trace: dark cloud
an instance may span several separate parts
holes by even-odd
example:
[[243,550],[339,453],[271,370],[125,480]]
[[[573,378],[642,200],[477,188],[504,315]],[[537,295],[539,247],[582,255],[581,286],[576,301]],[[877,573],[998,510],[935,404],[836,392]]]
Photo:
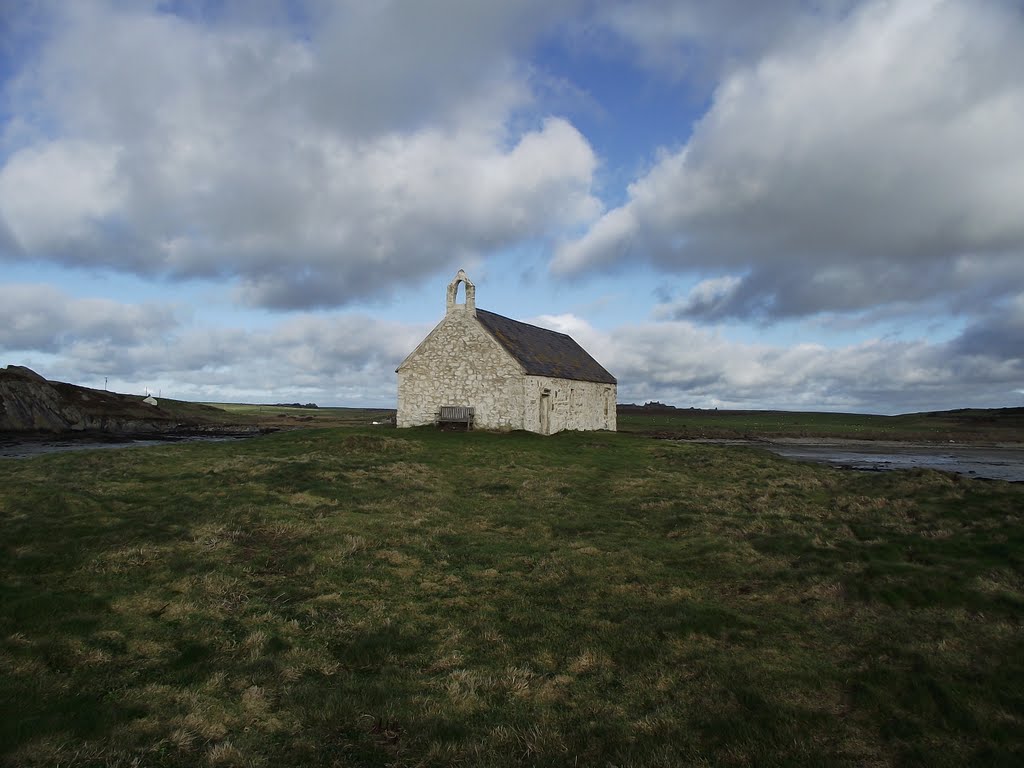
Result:
[[940,306],[944,313],[986,305],[987,301],[1011,291],[1024,280],[1024,270],[996,283],[982,278],[963,284],[952,265],[925,264],[919,267],[896,263],[867,264],[853,262],[829,267],[808,267],[807,271],[771,266],[750,269],[743,276],[727,276],[700,281],[685,297],[672,297],[658,307],[658,317],[707,321],[758,319],[786,319],[826,313],[837,316],[846,313],[852,318],[868,316],[897,318],[918,312],[932,304]]
[[979,320],[966,328],[950,345],[955,354],[962,357],[983,357],[1003,362],[1008,372],[1016,377],[1020,387],[1024,388],[1024,327],[1024,293],[1009,301],[1000,303],[987,309]]
[[6,223],[0,212],[0,260],[5,259],[12,259],[19,255],[20,249],[16,239]]

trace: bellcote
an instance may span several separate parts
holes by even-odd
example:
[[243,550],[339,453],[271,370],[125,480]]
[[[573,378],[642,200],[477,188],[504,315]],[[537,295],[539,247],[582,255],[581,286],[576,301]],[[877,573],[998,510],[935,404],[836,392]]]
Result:
[[[446,314],[456,311],[466,311],[475,312],[475,285],[471,282],[463,269],[460,269],[452,281],[447,288],[447,295]],[[465,284],[465,304],[457,304],[458,287],[460,283]]]

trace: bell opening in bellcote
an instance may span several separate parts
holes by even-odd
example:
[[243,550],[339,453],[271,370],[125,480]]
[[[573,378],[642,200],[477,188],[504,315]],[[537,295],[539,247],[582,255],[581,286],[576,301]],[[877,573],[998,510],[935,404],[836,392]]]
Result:
[[[447,291],[447,296],[446,313],[450,313],[454,311],[466,311],[475,312],[475,285],[469,279],[464,270],[460,269],[453,280],[448,286]],[[464,284],[464,303],[458,303],[459,284]]]

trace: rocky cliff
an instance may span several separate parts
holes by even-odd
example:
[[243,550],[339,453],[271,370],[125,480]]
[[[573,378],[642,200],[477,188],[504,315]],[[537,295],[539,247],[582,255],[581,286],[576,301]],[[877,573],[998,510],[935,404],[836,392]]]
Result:
[[217,409],[174,401],[160,401],[155,405],[145,402],[142,396],[125,395],[48,380],[24,366],[11,365],[0,370],[0,432],[96,432],[129,434],[174,432],[184,429],[201,429],[220,424]]

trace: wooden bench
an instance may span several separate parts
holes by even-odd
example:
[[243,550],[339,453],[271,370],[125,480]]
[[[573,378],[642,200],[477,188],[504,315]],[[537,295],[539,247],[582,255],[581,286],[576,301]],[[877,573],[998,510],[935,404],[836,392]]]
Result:
[[474,410],[472,407],[460,406],[441,406],[435,424],[441,428],[452,425],[465,425],[466,430],[472,429],[474,418]]

